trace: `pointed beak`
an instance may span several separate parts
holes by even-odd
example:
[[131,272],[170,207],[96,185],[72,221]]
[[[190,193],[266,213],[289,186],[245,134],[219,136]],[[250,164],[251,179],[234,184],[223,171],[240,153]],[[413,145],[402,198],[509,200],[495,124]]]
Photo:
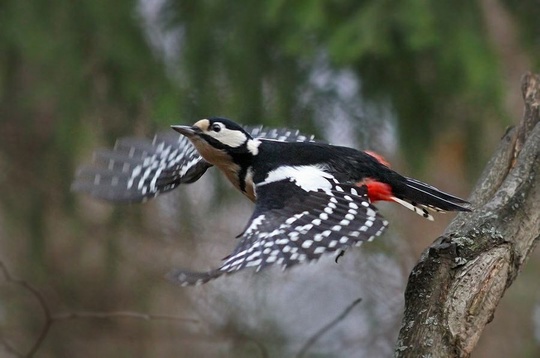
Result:
[[193,126],[173,125],[171,125],[171,128],[176,131],[185,136],[189,138],[201,132],[200,128]]

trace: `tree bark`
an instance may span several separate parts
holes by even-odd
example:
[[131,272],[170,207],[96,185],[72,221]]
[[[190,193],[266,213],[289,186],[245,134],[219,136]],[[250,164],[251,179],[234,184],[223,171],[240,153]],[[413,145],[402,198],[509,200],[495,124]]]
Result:
[[540,76],[527,73],[522,80],[522,91],[525,104],[523,119],[518,127],[508,130],[473,191],[470,200],[474,209],[472,213],[460,213],[451,223],[443,235],[424,251],[410,275],[405,295],[405,312],[394,357],[469,357],[477,343],[484,328],[493,318],[495,310],[504,293],[516,278],[536,244],[540,236],[540,123]]

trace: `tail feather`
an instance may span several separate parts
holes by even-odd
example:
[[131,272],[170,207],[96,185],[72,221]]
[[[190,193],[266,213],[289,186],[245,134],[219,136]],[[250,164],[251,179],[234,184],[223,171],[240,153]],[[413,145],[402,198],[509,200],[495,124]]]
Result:
[[[411,178],[406,178],[406,184],[409,188],[416,189],[434,197],[445,200],[447,202],[454,204],[470,204],[469,202],[460,198],[441,191],[438,189],[430,185],[415,179]],[[470,211],[469,209],[464,211]]]
[[443,192],[436,188],[420,181],[410,178],[406,178],[405,187],[399,194],[392,197],[392,200],[398,203],[429,220],[433,220],[433,217],[428,210],[436,212],[457,211],[471,211],[466,205],[470,204],[465,200]]
[[435,221],[432,215],[428,212],[426,207],[423,205],[421,205],[404,200],[396,197],[392,197],[393,201],[402,205],[410,210],[411,210],[421,216],[431,221]]

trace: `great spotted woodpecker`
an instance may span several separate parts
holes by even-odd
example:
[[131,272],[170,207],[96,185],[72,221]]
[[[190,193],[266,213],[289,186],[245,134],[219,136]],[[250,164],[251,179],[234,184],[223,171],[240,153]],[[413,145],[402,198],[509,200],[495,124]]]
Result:
[[120,140],[114,150],[98,152],[93,166],[80,169],[72,188],[106,200],[131,202],[142,201],[173,189],[180,184],[191,183],[199,179],[209,167],[216,166],[238,190],[255,203],[255,209],[244,230],[238,237],[240,242],[219,268],[206,272],[174,271],[168,276],[181,285],[194,285],[204,283],[221,275],[233,273],[246,267],[255,267],[257,271],[269,265],[277,264],[285,268],[304,262],[315,260],[325,253],[340,253],[352,246],[357,246],[380,235],[388,224],[373,205],[375,201],[390,201],[398,203],[428,219],[434,220],[429,211],[470,211],[467,201],[445,193],[423,182],[403,176],[392,170],[382,158],[373,153],[314,141],[313,137],[286,129],[268,130],[262,127],[243,127],[225,118],[201,119],[192,126],[172,126],[181,136],[172,134],[157,136],[152,143],[131,139]]

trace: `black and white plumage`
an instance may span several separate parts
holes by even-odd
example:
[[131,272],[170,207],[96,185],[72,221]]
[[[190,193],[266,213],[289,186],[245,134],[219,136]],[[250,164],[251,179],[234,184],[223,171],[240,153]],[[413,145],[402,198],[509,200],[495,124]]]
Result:
[[308,191],[298,190],[298,182],[293,178],[289,178],[257,186],[257,202],[255,210],[244,232],[239,235],[240,243],[231,254],[226,257],[219,268],[205,273],[197,273],[177,270],[170,273],[169,277],[184,285],[204,283],[226,273],[231,273],[247,267],[253,267],[258,271],[269,265],[276,264],[286,268],[305,262],[316,260],[323,254],[335,253],[371,240],[380,235],[388,224],[369,201],[366,188],[339,184],[336,180],[328,178],[328,187]]
[[217,269],[206,272],[174,271],[168,277],[182,285],[194,285],[203,283],[225,274],[230,274],[247,267],[259,270],[274,263],[285,268],[304,262],[312,261],[327,253],[339,253],[348,248],[371,240],[380,235],[388,224],[380,215],[372,202],[379,200],[392,201],[401,204],[428,219],[434,219],[427,211],[469,211],[465,201],[417,180],[405,177],[390,169],[382,159],[375,154],[314,141],[313,138],[285,129],[267,131],[263,127],[244,128],[229,120],[221,118],[202,119],[192,126],[171,126],[184,137],[170,141],[154,140],[153,145],[130,142],[133,149],[128,150],[120,145],[101,156],[103,160],[96,166],[83,169],[75,180],[74,188],[108,200],[139,201],[172,189],[178,185],[195,181],[212,165],[216,166],[238,190],[255,203],[255,209],[242,234],[238,245]]
[[[198,180],[212,165],[202,158],[186,136],[171,131],[157,134],[152,141],[139,138],[122,138],[118,140],[112,150],[104,149],[95,152],[93,164],[79,168],[72,186],[72,190],[89,194],[94,197],[114,202],[142,202],[174,189],[179,185],[192,183]],[[248,126],[244,128],[251,136],[273,140],[307,142],[315,140],[313,135],[308,136],[301,133],[297,130],[266,128],[262,126]]]

